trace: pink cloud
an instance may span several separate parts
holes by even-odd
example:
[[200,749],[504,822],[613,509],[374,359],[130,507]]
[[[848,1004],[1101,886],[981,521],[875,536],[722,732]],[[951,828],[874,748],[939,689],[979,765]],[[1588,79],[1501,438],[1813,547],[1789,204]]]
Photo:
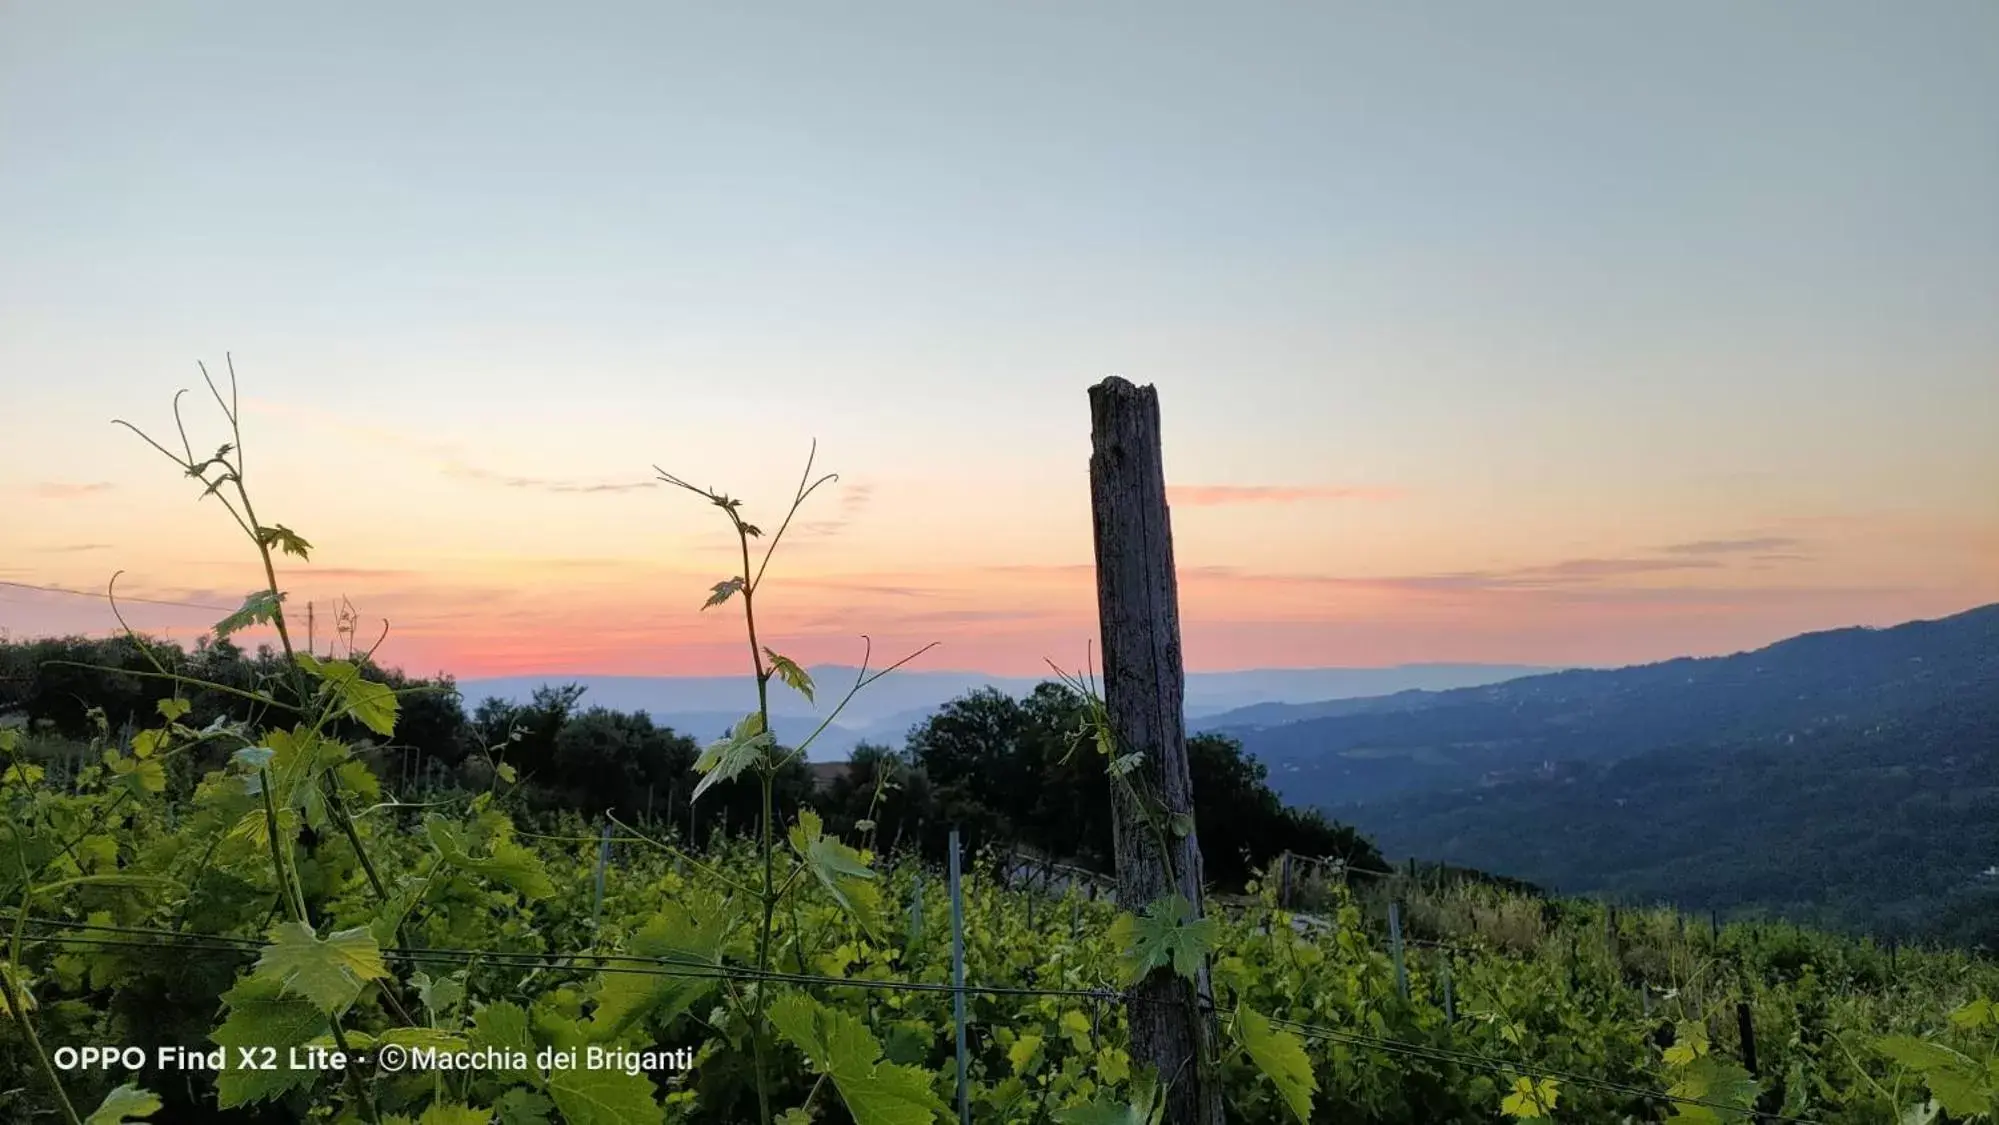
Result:
[[115,486],[109,482],[100,482],[78,483],[45,481],[36,483],[29,488],[33,495],[46,499],[70,499],[97,494],[112,490]]

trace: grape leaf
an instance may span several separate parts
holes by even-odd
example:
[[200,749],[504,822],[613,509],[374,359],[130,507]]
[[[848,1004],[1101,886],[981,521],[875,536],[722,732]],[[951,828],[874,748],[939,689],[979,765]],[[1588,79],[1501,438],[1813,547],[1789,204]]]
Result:
[[507,1091],[494,1105],[501,1125],[547,1125],[550,1112],[556,1107],[549,1099],[538,1093],[521,1087],[516,1087]]
[[709,597],[702,606],[702,610],[723,604],[735,593],[743,589],[745,584],[741,577],[734,577],[726,581],[715,584]]
[[858,1019],[847,1013],[823,1006],[809,996],[796,992],[785,994],[774,1002],[767,1014],[781,1036],[798,1047],[817,1070],[831,1078],[856,1125],[930,1125],[938,1115],[948,1115],[950,1110],[934,1091],[931,1076],[922,1069],[881,1060],[881,1047]]
[[1039,1059],[1044,1041],[1044,1037],[1038,1034],[1023,1034],[1008,1048],[1007,1057],[1013,1073],[1017,1075],[1025,1075],[1030,1067]]
[[1235,1029],[1239,1041],[1254,1064],[1274,1084],[1285,1103],[1301,1122],[1310,1122],[1313,1093],[1318,1089],[1302,1040],[1290,1031],[1277,1028],[1265,1017],[1247,1008],[1240,1008],[1236,1014]]
[[1157,1125],[1165,1110],[1165,1103],[1156,1084],[1148,1070],[1135,1085],[1130,1100],[1125,1102],[1100,1099],[1086,1104],[1057,1110],[1053,1116],[1060,1125]]
[[1147,907],[1143,918],[1122,913],[1113,924],[1110,938],[1120,947],[1124,984],[1135,984],[1156,968],[1171,966],[1176,974],[1189,979],[1196,979],[1204,955],[1213,950],[1220,931],[1219,923],[1214,918],[1194,918],[1191,903],[1178,892]]
[[254,974],[239,981],[223,998],[229,1015],[210,1035],[211,1040],[225,1049],[224,1069],[215,1077],[219,1107],[227,1109],[277,1097],[290,1090],[311,1085],[321,1072],[309,1069],[294,1070],[280,1066],[272,1069],[241,1068],[238,1048],[260,1053],[269,1047],[283,1057],[290,1047],[300,1046],[329,1031],[328,1018],[309,1000],[284,996],[278,983]]
[[257,528],[257,541],[264,546],[277,545],[283,553],[292,555],[308,561],[312,545],[286,526],[278,525]]
[[162,1107],[162,1100],[156,1095],[136,1085],[125,1084],[111,1090],[96,1110],[85,1119],[84,1125],[124,1125],[151,1116]]
[[386,737],[393,735],[399,707],[399,703],[392,688],[385,684],[365,679],[355,664],[345,660],[322,660],[308,652],[297,653],[296,660],[307,672],[327,685],[349,715],[376,733]]
[[[709,971],[707,976],[674,976],[633,972],[603,972],[589,1031],[598,1042],[613,1039],[640,1020],[655,1014],[663,1023],[683,1012],[715,988],[723,943],[732,919],[720,911],[704,911],[697,915],[678,902],[670,901],[630,939],[626,952],[634,957],[666,960]],[[637,968],[645,965],[613,965],[612,968]]]
[[791,659],[765,647],[763,651],[770,662],[772,670],[782,679],[784,683],[804,696],[809,701],[813,701],[814,685],[809,675]]
[[776,745],[773,736],[766,730],[762,716],[759,712],[749,714],[736,724],[729,736],[710,744],[697,759],[694,769],[704,775],[692,792],[690,801],[698,800],[707,789],[716,783],[732,779],[760,760],[767,748]]
[[823,822],[816,811],[805,809],[800,812],[798,822],[789,829],[788,838],[793,847],[805,861],[812,873],[842,907],[852,915],[870,935],[879,935],[881,928],[881,897],[875,873],[856,850],[834,838],[822,835]]
[[658,1125],[663,1119],[663,1112],[655,1100],[651,1081],[642,1074],[634,1075],[615,1069],[590,1069],[578,1067],[555,1070],[549,1079],[548,1090],[568,1125]]
[[275,982],[286,993],[300,994],[325,1014],[338,1014],[354,1001],[368,981],[386,978],[387,970],[373,935],[366,926],[339,931],[322,940],[305,923],[281,923],[271,931],[272,944],[266,947],[251,976]]
[[1558,1085],[1553,1078],[1535,1079],[1523,1076],[1516,1079],[1511,1090],[1502,1102],[1501,1112],[1510,1117],[1523,1120],[1544,1119],[1556,1105],[1559,1095]]
[[214,632],[218,639],[226,639],[229,635],[256,624],[265,624],[273,622],[282,600],[283,594],[274,595],[268,588],[247,594],[242,606],[214,626]]
[[445,819],[432,815],[425,818],[426,833],[446,863],[454,867],[493,879],[513,888],[531,900],[551,898],[557,891],[538,856],[512,839],[501,838],[494,842],[491,856],[476,858],[468,854],[455,829]]

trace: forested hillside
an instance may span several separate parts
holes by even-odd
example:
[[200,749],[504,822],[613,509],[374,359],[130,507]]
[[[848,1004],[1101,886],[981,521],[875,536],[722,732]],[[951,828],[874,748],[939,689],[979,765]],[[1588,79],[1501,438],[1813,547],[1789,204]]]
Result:
[[[1476,864],[1570,892],[1611,894],[1633,902],[1670,901],[1691,908],[1780,915],[1818,924],[1974,943],[1999,937],[1999,881],[1982,874],[1999,853],[1999,605],[1938,620],[1810,634],[1735,656],[1532,677],[1490,687],[1330,703],[1336,714],[1272,726],[1224,725],[1269,766],[1275,786],[1289,800],[1326,809],[1373,834],[1390,853]],[[1265,708],[1256,718],[1283,719],[1283,710]]]

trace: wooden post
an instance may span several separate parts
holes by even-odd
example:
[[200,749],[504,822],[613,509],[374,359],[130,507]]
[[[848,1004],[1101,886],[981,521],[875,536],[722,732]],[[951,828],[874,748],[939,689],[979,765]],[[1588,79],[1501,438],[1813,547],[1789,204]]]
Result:
[[599,925],[605,888],[606,874],[610,852],[612,831],[610,823],[607,819],[601,829],[598,854],[595,871],[592,922],[593,929]]
[[[1122,783],[1112,785],[1114,849],[1119,907],[1137,914],[1178,892],[1198,918],[1203,913],[1201,856],[1193,823],[1193,804],[1185,741],[1184,680],[1175,565],[1165,484],[1157,391],[1113,376],[1089,389],[1092,420],[1091,493],[1106,710],[1118,753],[1144,755],[1129,779],[1187,832],[1173,832],[1163,850],[1144,810]],[[1164,1118],[1171,1125],[1220,1125],[1223,1119],[1221,1091],[1202,1060],[1212,1054],[1217,1036],[1208,966],[1204,962],[1194,983],[1177,977],[1168,966],[1155,969],[1130,990],[1127,1008],[1131,1057],[1168,1080]]]
[[1279,901],[1280,908],[1288,909],[1291,899],[1291,853],[1287,850],[1282,854],[1281,867]]
[[970,1125],[967,1066],[967,1029],[965,999],[965,962],[960,844],[958,828],[950,829],[948,874],[951,903],[952,945],[952,979],[954,994],[954,1012],[956,1059],[956,1101],[960,1125]]
[[1399,902],[1390,901],[1388,915],[1390,934],[1391,954],[1397,989],[1402,999],[1406,1001],[1409,996]]
[[1742,1061],[1745,1068],[1752,1076],[1760,1076],[1755,1045],[1755,1038],[1750,1004],[1746,1000],[1737,1002],[1738,1029],[1741,1042]]

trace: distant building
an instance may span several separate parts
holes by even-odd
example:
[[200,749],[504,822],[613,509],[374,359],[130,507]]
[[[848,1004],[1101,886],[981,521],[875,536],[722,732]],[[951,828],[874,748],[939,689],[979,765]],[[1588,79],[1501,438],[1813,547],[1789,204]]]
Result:
[[851,763],[847,761],[807,763],[807,769],[811,773],[815,790],[823,790],[829,788],[837,778],[845,776],[851,768]]

